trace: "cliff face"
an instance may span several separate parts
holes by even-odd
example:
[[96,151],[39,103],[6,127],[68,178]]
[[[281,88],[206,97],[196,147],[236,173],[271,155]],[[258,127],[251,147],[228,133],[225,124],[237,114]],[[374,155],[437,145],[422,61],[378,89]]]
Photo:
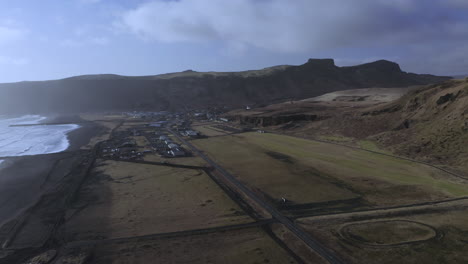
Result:
[[38,82],[27,82],[8,84],[0,84],[0,113],[48,113],[106,111],[177,109],[216,106],[241,107],[247,105],[269,104],[294,99],[303,99],[334,91],[370,87],[400,87],[440,82],[449,79],[448,77],[412,74],[401,71],[397,63],[381,61],[350,67],[337,67],[332,59],[315,60],[311,59],[305,65],[273,67],[264,70],[232,73],[201,73],[192,71],[154,76],[132,77],[113,75],[79,76],[61,80]]

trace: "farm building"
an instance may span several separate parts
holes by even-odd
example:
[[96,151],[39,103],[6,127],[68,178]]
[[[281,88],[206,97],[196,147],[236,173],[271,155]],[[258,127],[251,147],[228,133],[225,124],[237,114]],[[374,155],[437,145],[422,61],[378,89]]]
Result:
[[173,157],[180,157],[185,156],[185,152],[178,148],[174,148],[176,149],[172,149],[171,148],[170,153]]

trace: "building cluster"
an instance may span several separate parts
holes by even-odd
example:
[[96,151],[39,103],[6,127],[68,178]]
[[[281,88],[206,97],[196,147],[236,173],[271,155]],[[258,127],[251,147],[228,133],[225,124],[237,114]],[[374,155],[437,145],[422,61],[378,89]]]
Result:
[[190,130],[192,129],[189,129],[185,130],[179,130],[180,135],[193,138],[198,138],[200,137],[200,133],[198,131]]
[[173,157],[182,157],[187,156],[187,154],[181,146],[174,142],[166,135],[160,135],[156,143],[158,143],[156,147],[158,151],[161,155]]
[[146,119],[158,119],[165,118],[168,116],[172,115],[170,112],[166,111],[151,112],[141,111],[134,111],[130,112],[126,112],[122,114],[133,118]]
[[101,148],[101,157],[111,159],[128,160],[137,160],[143,158],[144,152],[139,151],[135,142],[131,140],[124,141],[109,141],[104,143]]
[[205,109],[201,109],[190,111],[190,113],[188,113],[190,119],[191,118],[198,120],[206,120],[213,121],[218,120],[220,115],[221,115],[227,111],[227,109],[223,107],[212,107]]

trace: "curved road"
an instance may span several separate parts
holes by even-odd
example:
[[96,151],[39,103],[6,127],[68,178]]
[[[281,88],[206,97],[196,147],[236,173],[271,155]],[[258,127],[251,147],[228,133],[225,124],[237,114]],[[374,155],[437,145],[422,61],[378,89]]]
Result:
[[189,147],[198,155],[219,172],[228,181],[233,184],[246,195],[257,203],[270,213],[273,217],[285,226],[312,249],[331,264],[344,264],[344,262],[336,256],[336,254],[328,249],[288,218],[281,214],[281,212],[260,198],[253,192],[239,181],[232,175],[211,159],[200,151],[200,150],[184,139],[175,132],[169,128],[166,129],[182,142]]

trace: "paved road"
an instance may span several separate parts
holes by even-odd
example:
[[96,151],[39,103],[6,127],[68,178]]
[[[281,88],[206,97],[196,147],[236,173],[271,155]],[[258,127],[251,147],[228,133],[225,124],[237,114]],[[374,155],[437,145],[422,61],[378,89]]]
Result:
[[257,203],[270,213],[273,217],[281,223],[322,257],[332,264],[344,264],[344,262],[336,256],[337,255],[328,249],[288,218],[281,214],[281,212],[260,198],[253,192],[240,182],[232,175],[190,143],[183,138],[177,133],[168,128],[166,129],[186,145],[191,148],[193,152],[197,154],[224,176],[224,178],[233,184],[246,195]]

